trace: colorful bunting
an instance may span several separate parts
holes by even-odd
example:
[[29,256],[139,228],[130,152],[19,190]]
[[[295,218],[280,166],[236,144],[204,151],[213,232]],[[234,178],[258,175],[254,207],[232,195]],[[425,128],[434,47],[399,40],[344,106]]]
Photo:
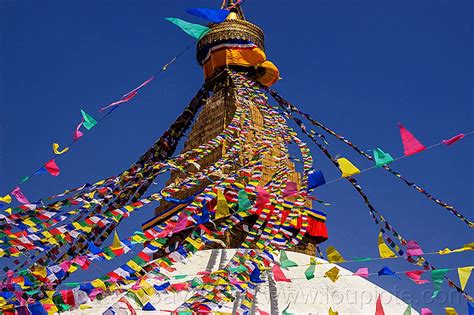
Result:
[[431,271],[431,280],[433,284],[434,289],[431,299],[436,298],[441,288],[441,283],[442,285],[445,276],[449,269],[437,269]]
[[373,156],[375,163],[376,167],[381,167],[394,161],[394,160],[390,154],[388,153],[386,153],[379,148],[375,148],[377,149],[373,150]]
[[193,23],[187,22],[178,18],[167,18],[165,19],[179,27],[186,33],[192,37],[196,39],[199,39],[204,35],[210,30],[208,27]]
[[464,290],[467,283],[471,274],[472,270],[474,267],[474,266],[469,266],[467,267],[462,267],[457,269],[460,282],[461,289]]
[[348,159],[344,158],[340,158],[336,160],[342,173],[342,177],[349,177],[360,173],[360,170],[349,161]]
[[[83,110],[81,108],[81,113],[83,117],[83,121],[82,124],[87,130],[91,130],[97,123],[97,122],[92,116],[88,114]],[[77,128],[76,131],[78,130]]]
[[398,125],[400,130],[400,133],[404,149],[404,155],[407,156],[413,155],[426,149],[426,147],[419,142],[403,125],[399,123]]
[[60,170],[56,163],[54,159],[48,161],[44,166],[47,171],[53,176],[57,176],[60,174]]
[[138,91],[142,88],[150,83],[155,77],[156,76],[152,76],[136,88],[129,92],[123,95],[121,99],[118,101],[112,103],[107,106],[100,109],[99,112],[102,112],[108,109],[108,108],[115,107],[121,104],[129,101],[138,94]]
[[69,147],[67,147],[62,150],[58,150],[59,148],[59,144],[57,143],[53,143],[52,148],[53,146],[53,151],[56,155],[60,155],[67,152],[68,150],[69,152]]
[[449,146],[457,142],[465,137],[466,136],[462,133],[459,134],[449,139],[445,140],[442,141],[442,143]]

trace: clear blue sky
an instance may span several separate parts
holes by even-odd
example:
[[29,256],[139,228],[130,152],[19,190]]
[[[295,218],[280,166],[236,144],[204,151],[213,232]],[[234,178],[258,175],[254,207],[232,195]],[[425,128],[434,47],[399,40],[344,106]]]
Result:
[[[276,1],[248,0],[244,7],[247,18],[265,30],[267,55],[280,69],[283,79],[274,88],[302,109],[366,149],[380,147],[396,157],[403,152],[396,123],[401,122],[425,144],[430,145],[450,136],[473,129],[473,2],[468,0],[448,1],[433,0],[403,1],[374,0],[354,1]],[[29,174],[50,158],[52,143],[68,144],[80,116],[80,108],[100,118],[97,111],[140,83],[178,52],[193,41],[163,18],[172,16],[202,23],[184,12],[189,7],[217,7],[219,0],[170,1],[11,1],[0,1],[0,151],[0,194],[5,194],[24,176]],[[77,144],[71,151],[57,159],[62,174],[56,178],[46,175],[36,176],[23,187],[25,194],[32,200],[119,173],[133,163],[175,119],[204,81],[192,49],[128,104],[124,105]],[[454,216],[383,171],[373,170],[357,177],[376,206],[406,239],[416,239],[426,251],[457,247],[473,240],[470,229]],[[473,219],[473,136],[450,148],[440,147],[397,162],[393,167]],[[329,244],[336,246],[345,257],[377,256],[377,231],[361,199],[347,183],[340,181],[317,189],[317,196],[332,203],[328,211]],[[381,278],[375,277],[371,280],[417,307],[427,306],[440,315],[443,306],[455,306],[461,314],[467,313],[465,301],[444,284],[439,300],[429,301],[433,285],[417,286],[407,279]],[[472,264],[472,253],[429,257],[436,266],[450,268]],[[126,236],[154,214],[151,207],[133,215],[119,227],[119,235]],[[331,139],[330,148],[333,153],[346,156],[363,169],[371,165]],[[340,173],[315,149],[315,167],[323,169],[328,179],[336,178]],[[99,264],[70,280],[83,280],[104,274],[118,264]],[[415,267],[401,260],[386,262],[394,270],[408,270]],[[381,262],[366,264],[374,272],[385,266]],[[346,264],[347,268],[354,270],[364,265]],[[450,271],[449,276],[458,283],[457,274]],[[474,295],[472,280],[466,290]]]

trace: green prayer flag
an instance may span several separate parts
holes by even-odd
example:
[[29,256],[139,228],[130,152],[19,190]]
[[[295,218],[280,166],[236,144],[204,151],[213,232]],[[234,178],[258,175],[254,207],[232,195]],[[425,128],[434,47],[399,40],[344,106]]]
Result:
[[166,18],[168,21],[176,25],[182,29],[185,32],[192,37],[196,39],[199,39],[210,30],[208,27],[193,23],[187,22],[178,18]]
[[288,306],[282,311],[282,315],[294,315],[294,313],[291,313],[287,311],[291,304],[292,303],[288,304]]
[[443,283],[444,277],[449,270],[450,269],[437,269],[431,271],[431,278],[433,285],[434,289],[433,294],[431,298],[436,298],[441,288],[441,284]]
[[81,108],[81,113],[84,119],[83,126],[88,130],[92,129],[97,123],[97,122],[93,117],[88,114],[83,110]]
[[351,260],[358,262],[361,262],[370,261],[373,259],[371,258],[363,258],[355,257]]
[[411,305],[409,304],[403,314],[404,315],[411,315]]
[[316,259],[312,257],[310,260],[310,266],[306,269],[305,274],[306,279],[309,280],[314,278],[314,274],[316,263]]
[[172,277],[177,280],[183,279],[187,277],[187,275],[176,275]]
[[394,161],[394,160],[390,154],[385,152],[379,148],[375,148],[377,149],[373,150],[373,155],[376,165],[376,167],[380,167],[384,165],[388,164]]
[[239,266],[235,268],[231,267],[229,269],[230,272],[235,273],[241,273],[247,271],[247,268],[243,265],[239,265]]
[[281,250],[280,253],[280,266],[283,268],[293,267],[298,266],[298,264],[288,259],[286,252],[283,250]]
[[249,199],[248,200],[248,195],[243,189],[238,192],[238,211],[244,211],[248,210],[251,206],[251,203]]

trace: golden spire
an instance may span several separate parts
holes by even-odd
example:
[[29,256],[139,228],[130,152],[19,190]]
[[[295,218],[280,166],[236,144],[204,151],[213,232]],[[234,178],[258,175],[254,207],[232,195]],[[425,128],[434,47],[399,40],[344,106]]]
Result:
[[242,10],[241,5],[234,0],[223,0],[221,5],[221,9],[223,9],[232,8],[228,17],[227,18],[228,20],[233,19],[240,19],[245,20],[245,17]]

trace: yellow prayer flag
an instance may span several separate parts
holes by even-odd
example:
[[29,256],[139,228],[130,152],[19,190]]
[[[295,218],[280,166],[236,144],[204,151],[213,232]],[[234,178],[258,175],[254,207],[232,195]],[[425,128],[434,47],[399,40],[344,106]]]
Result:
[[337,268],[336,266],[330,269],[325,273],[325,277],[328,277],[331,281],[336,282],[338,280],[339,276],[339,268]]
[[327,314],[332,315],[338,315],[338,312],[333,310],[332,309],[330,306],[329,313]]
[[464,290],[469,278],[471,274],[471,272],[474,267],[474,266],[467,266],[469,267],[464,267],[458,268],[458,274],[460,281],[461,289]]
[[458,314],[456,310],[454,308],[450,307],[445,307],[445,311],[446,315],[456,315]]
[[125,264],[134,270],[137,271],[137,272],[142,270],[142,269],[138,264],[131,260],[132,261],[129,261]]
[[59,148],[59,144],[57,143],[53,143],[52,148],[53,146],[53,151],[56,155],[60,155],[68,151],[69,149],[69,147],[67,147],[60,151],[58,150]]
[[226,198],[225,197],[222,190],[218,188],[217,193],[217,201],[216,210],[215,219],[218,219],[224,217],[229,216],[229,209]]
[[333,263],[337,263],[344,262],[345,260],[339,252],[332,246],[331,246],[326,249],[326,254],[329,262]]
[[107,289],[107,288],[105,284],[102,280],[98,279],[96,279],[92,281],[91,284],[94,288],[99,288],[103,290],[104,291],[108,290]]
[[382,232],[380,232],[378,238],[378,243],[379,253],[381,258],[395,258],[397,257],[393,251],[385,244],[383,239]]
[[348,160],[345,158],[341,158],[337,159],[339,166],[339,167],[342,173],[342,177],[349,177],[356,174],[360,173],[360,170],[355,166]]
[[30,269],[32,274],[38,276],[42,278],[46,278],[47,274],[46,267],[42,266],[37,266]]
[[122,249],[121,242],[117,232],[114,229],[114,237],[113,242],[111,246],[112,251],[113,250],[117,250]]
[[0,197],[0,201],[5,203],[10,204],[12,200],[11,196],[8,193],[6,196],[2,197]]

